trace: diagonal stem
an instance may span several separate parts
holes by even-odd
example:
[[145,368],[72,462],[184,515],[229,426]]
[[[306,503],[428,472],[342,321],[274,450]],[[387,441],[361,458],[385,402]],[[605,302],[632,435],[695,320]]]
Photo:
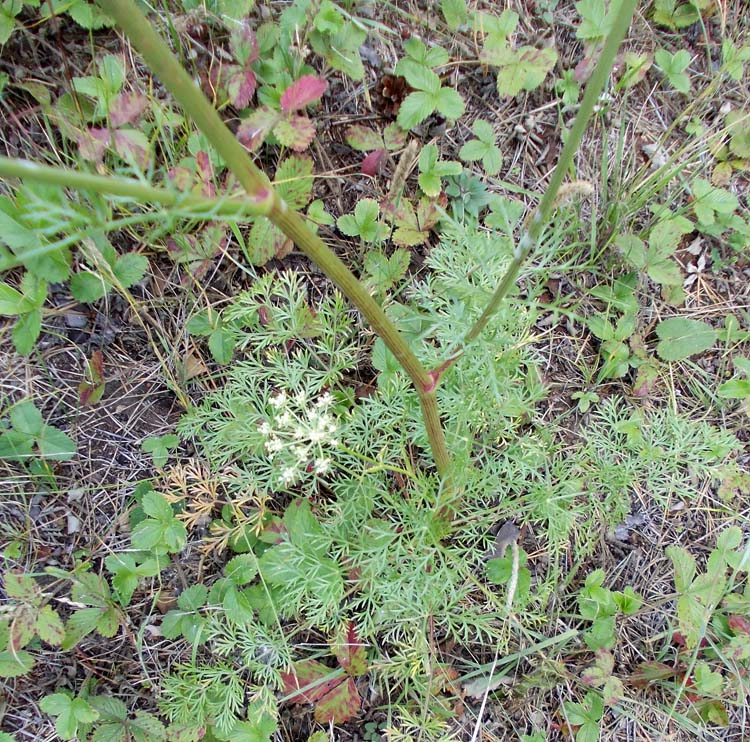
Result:
[[512,261],[480,317],[469,330],[460,346],[449,353],[447,360],[431,373],[437,385],[440,376],[463,354],[464,349],[480,335],[514,284],[523,264],[530,254],[538,245],[543,233],[556,210],[562,184],[573,163],[584,133],[594,112],[596,103],[609,77],[617,52],[628,30],[638,0],[622,0],[620,4],[596,66],[587,84],[579,110],[566,140],[549,184],[536,208],[527,220],[522,234],[516,246]]
[[267,217],[311,259],[315,262],[361,312],[409,376],[420,398],[427,431],[436,466],[441,477],[448,473],[451,459],[440,420],[432,379],[394,324],[388,319],[383,310],[346,266],[308,226],[299,214],[290,209],[274,191],[267,177],[255,165],[246,151],[226,126],[216,111],[133,0],[98,0],[98,4],[113,18],[146,62],[204,134],[234,173],[252,199],[272,204]]

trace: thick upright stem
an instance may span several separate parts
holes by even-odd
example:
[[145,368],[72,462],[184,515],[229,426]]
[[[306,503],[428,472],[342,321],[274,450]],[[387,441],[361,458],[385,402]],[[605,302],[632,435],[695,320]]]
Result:
[[311,259],[315,262],[361,312],[410,377],[420,397],[428,435],[436,466],[442,477],[448,473],[450,460],[434,396],[432,379],[396,327],[387,317],[381,308],[344,264],[307,225],[299,214],[291,210],[274,192],[268,179],[254,164],[248,154],[225,125],[219,115],[144,16],[133,0],[98,0],[99,5],[112,16],[144,59],[206,136],[253,199],[271,202],[268,218]]

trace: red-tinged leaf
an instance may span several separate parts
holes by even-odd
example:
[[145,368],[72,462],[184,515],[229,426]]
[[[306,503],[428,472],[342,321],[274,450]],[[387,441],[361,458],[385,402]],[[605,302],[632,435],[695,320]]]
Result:
[[254,151],[258,149],[277,122],[279,118],[279,114],[269,108],[264,106],[255,111],[241,123],[237,131],[237,138],[249,151]]
[[202,195],[209,197],[214,196],[216,191],[213,181],[214,171],[208,153],[202,150],[198,150],[195,155],[196,166],[198,175],[202,184]]
[[362,702],[353,679],[348,677],[345,682],[341,683],[325,695],[315,706],[314,715],[315,720],[321,724],[342,724],[354,718],[359,714]]
[[282,685],[282,691],[285,696],[289,696],[288,701],[295,704],[304,703],[311,703],[316,704],[330,692],[343,682],[343,677],[339,675],[327,680],[333,672],[330,668],[314,660],[306,660],[293,663],[291,672],[281,673]]
[[149,156],[149,142],[145,135],[140,131],[133,129],[119,129],[114,132],[114,150],[125,160],[134,160],[140,167],[145,169],[148,164]]
[[331,645],[332,652],[337,659],[341,667],[352,677],[364,675],[367,670],[367,660],[365,646],[359,639],[353,621],[348,621],[337,633]]
[[258,56],[258,46],[257,39],[255,34],[246,21],[238,27],[234,27],[230,37],[230,48],[236,60],[242,65],[246,66],[257,60]]
[[277,123],[273,130],[273,132],[280,144],[298,152],[304,151],[309,145],[315,137],[315,127],[312,121],[308,117],[300,115],[292,115],[291,117],[283,119]]
[[112,100],[109,110],[109,121],[111,126],[115,128],[128,124],[133,124],[138,121],[148,106],[148,100],[146,96],[138,93],[120,93]]
[[76,140],[80,155],[86,160],[96,163],[101,162],[105,152],[111,141],[111,131],[107,128],[97,128],[95,127],[76,133]]
[[237,66],[230,66],[226,80],[226,88],[232,105],[237,109],[244,109],[248,107],[256,89],[256,75],[251,69],[243,69]]
[[444,209],[447,207],[448,199],[446,194],[443,191],[437,199],[421,198],[417,206],[416,217],[419,228],[424,231],[429,231],[440,221],[441,214],[437,207]]
[[17,652],[29,643],[35,635],[35,629],[37,614],[37,610],[30,605],[25,604],[19,606],[13,613],[13,617],[11,621],[9,634],[8,647],[12,652]]
[[290,85],[282,94],[280,102],[282,111],[287,113],[301,109],[310,104],[318,100],[325,92],[328,86],[327,81],[312,75],[306,75]]
[[188,168],[180,166],[168,170],[168,176],[169,178],[179,190],[185,191],[191,188],[193,181],[193,173]]
[[733,615],[728,618],[728,623],[729,627],[735,635],[740,634],[750,635],[750,620],[743,616],[737,615]]
[[95,350],[87,364],[87,370],[86,379],[78,385],[80,405],[92,406],[99,402],[104,392],[105,388],[103,358],[100,350]]
[[368,152],[372,150],[384,149],[385,143],[380,133],[368,127],[357,124],[349,127],[345,134],[345,139],[348,145],[357,151]]
[[388,125],[383,132],[383,138],[386,149],[390,151],[401,149],[406,146],[407,137],[407,133],[394,122]]
[[28,575],[18,571],[9,571],[4,574],[5,591],[8,597],[27,602],[33,601],[41,597],[41,592],[35,580]]
[[372,176],[378,175],[385,161],[387,153],[386,149],[378,149],[368,154],[363,160],[361,166],[361,173],[365,175]]
[[588,80],[592,73],[598,58],[599,47],[592,48],[587,48],[584,56],[575,67],[574,72],[574,78],[579,84],[583,84]]
[[644,687],[655,681],[663,680],[674,677],[677,673],[676,669],[664,663],[654,661],[641,663],[629,677],[627,682],[636,687]]

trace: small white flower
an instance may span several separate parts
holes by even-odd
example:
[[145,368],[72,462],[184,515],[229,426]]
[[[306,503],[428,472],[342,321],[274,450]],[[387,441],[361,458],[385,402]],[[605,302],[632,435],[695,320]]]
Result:
[[277,437],[273,437],[265,443],[265,447],[267,452],[271,454],[277,453],[282,450],[283,446],[283,442]]
[[265,436],[270,436],[272,432],[272,429],[268,421],[264,421],[259,428],[260,433]]
[[292,416],[287,410],[276,420],[280,425],[286,427],[290,425],[292,421]]
[[321,408],[327,407],[331,405],[333,401],[332,395],[328,392],[326,392],[318,399],[316,403],[316,407]]
[[269,401],[272,406],[276,408],[281,408],[285,404],[287,400],[286,393],[283,391],[279,391],[275,396],[271,397]]
[[311,443],[318,443],[322,442],[325,438],[325,431],[319,429],[313,429],[309,431],[309,439]]
[[331,458],[320,458],[315,460],[315,470],[314,468],[316,474],[323,474],[330,470]]
[[298,463],[302,464],[306,463],[309,457],[308,452],[306,448],[302,446],[295,446],[293,451]]
[[294,482],[297,476],[297,470],[293,467],[286,467],[282,470],[281,479],[283,485],[288,485]]
[[303,390],[297,393],[294,398],[295,403],[301,407],[305,405],[307,401],[307,393]]
[[337,439],[331,438],[328,443],[332,447],[337,447],[341,444],[340,443]]

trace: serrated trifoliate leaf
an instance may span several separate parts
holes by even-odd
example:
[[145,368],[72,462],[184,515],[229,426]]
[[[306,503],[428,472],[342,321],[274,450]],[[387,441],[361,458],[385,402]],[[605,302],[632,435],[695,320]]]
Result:
[[385,147],[383,136],[377,131],[363,125],[356,124],[351,126],[346,130],[345,137],[346,142],[355,150],[365,152],[380,149]]
[[660,341],[657,346],[657,352],[664,361],[679,361],[709,349],[715,343],[717,336],[716,330],[705,322],[685,318],[675,317],[660,322],[655,329]]
[[514,96],[523,90],[530,91],[541,85],[548,72],[553,68],[557,60],[557,53],[555,49],[549,48],[538,49],[531,46],[525,46],[515,50],[508,49],[500,56],[500,68],[497,79],[497,91],[502,96]]
[[303,152],[308,147],[315,137],[315,125],[309,117],[302,115],[292,115],[279,121],[273,129],[273,133],[276,137],[281,145],[298,152]]
[[227,578],[237,585],[242,585],[251,582],[257,573],[257,557],[253,554],[241,554],[231,559],[224,568],[224,573]]
[[215,328],[219,320],[219,316],[218,312],[204,309],[191,317],[187,324],[187,330],[190,334],[202,336],[206,336],[211,334]]
[[140,504],[146,515],[157,520],[163,521],[167,521],[174,517],[174,512],[171,505],[164,496],[154,491],[150,491],[145,493]]
[[180,595],[177,602],[180,610],[190,612],[197,611],[205,605],[208,595],[208,590],[203,584],[196,584],[185,589]]

